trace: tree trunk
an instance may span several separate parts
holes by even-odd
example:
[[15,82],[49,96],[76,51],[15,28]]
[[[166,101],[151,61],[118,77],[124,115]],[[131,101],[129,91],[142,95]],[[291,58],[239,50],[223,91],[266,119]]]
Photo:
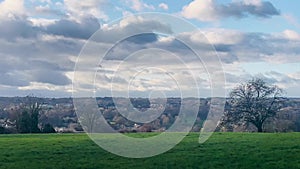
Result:
[[257,127],[257,132],[262,132],[263,130],[262,125],[255,126]]

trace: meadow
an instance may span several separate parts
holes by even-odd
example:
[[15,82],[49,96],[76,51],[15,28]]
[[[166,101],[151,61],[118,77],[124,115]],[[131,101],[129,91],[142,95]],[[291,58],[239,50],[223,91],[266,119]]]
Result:
[[[37,168],[46,169],[59,169],[68,168],[72,169],[87,168],[97,168],[101,169],[110,168],[126,168],[130,169],[141,168],[171,168],[169,169],[178,168],[182,169],[185,168],[254,168],[300,168],[300,133],[215,133],[203,144],[198,144],[198,133],[190,133],[182,142],[172,149],[160,155],[148,158],[140,159],[134,159],[117,156],[102,149],[93,142],[89,138],[86,134],[34,134],[0,135],[0,168],[15,169],[33,169]],[[149,136],[149,133],[136,133],[130,135],[134,137],[142,137]]]

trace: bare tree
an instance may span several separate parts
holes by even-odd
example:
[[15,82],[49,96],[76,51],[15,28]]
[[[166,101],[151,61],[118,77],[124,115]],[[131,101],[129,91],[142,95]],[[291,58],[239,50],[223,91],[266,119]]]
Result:
[[24,105],[22,105],[18,113],[17,111],[16,127],[19,132],[24,133],[39,133],[40,131],[39,126],[38,128],[39,121],[39,117],[41,109],[41,103],[39,102],[39,98],[31,96],[27,96],[24,101]]
[[274,117],[278,111],[282,108],[282,104],[285,99],[282,96],[283,90],[279,88],[275,85],[270,85],[261,79],[257,78],[249,81],[245,83],[239,85],[231,91],[229,100],[228,101],[228,108],[225,114],[224,119],[225,123],[230,123],[234,124],[239,123],[253,124],[257,129],[258,133],[263,131],[263,125],[266,120],[271,117]]

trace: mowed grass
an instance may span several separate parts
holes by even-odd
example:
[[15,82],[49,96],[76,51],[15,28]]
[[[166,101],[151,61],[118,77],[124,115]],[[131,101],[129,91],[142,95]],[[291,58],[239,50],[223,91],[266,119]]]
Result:
[[[40,169],[55,168],[53,169],[68,168],[72,169],[81,168],[128,168],[132,169],[139,168],[171,168],[169,169],[178,168],[231,168],[268,168],[272,169],[277,168],[300,168],[300,133],[216,133],[203,144],[198,143],[199,134],[195,133],[191,133],[178,145],[166,153],[153,157],[141,159],[135,159],[120,157],[105,151],[91,141],[87,135],[83,134],[48,134],[26,135],[0,135],[0,168],[15,169],[35,169],[42,168]],[[144,137],[149,135],[146,133],[139,133],[132,136],[137,137]]]

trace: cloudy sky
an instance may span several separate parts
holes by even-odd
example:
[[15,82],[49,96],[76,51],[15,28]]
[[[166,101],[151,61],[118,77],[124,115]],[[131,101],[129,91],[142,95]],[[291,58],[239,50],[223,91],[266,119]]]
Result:
[[[288,97],[300,97],[300,14],[299,10],[300,2],[295,1],[229,0],[183,0],[177,1],[155,0],[80,0],[0,0],[0,96],[24,96],[30,94],[43,97],[71,97],[73,92],[79,95],[89,95],[95,93],[100,96],[122,95],[141,96],[196,96],[209,97],[214,87],[217,94],[222,96],[223,88],[228,93],[232,87],[253,77],[260,77],[269,83],[277,85],[285,90]],[[142,16],[138,13],[151,12]],[[71,84],[74,79],[75,85]]]

